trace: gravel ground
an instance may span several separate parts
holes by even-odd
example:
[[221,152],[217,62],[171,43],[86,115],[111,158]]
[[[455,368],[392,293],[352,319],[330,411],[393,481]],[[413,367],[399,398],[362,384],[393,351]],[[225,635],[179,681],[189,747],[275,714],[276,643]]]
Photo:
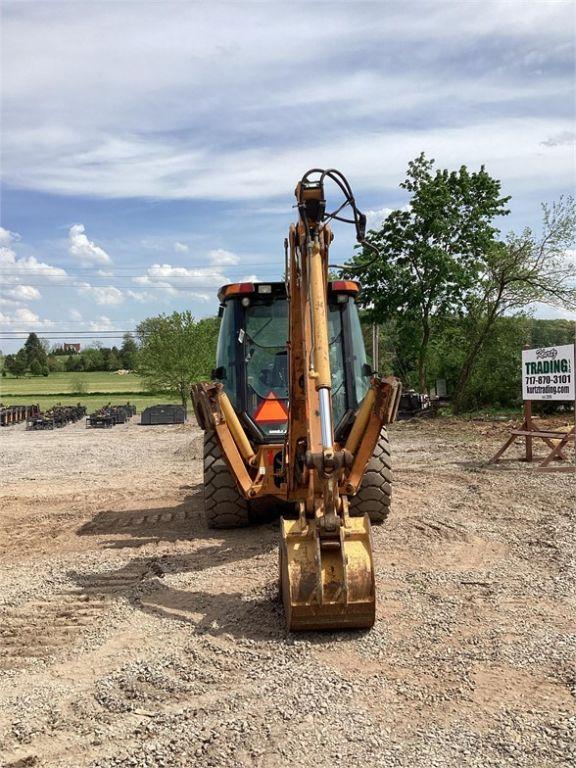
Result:
[[28,433],[19,425],[0,434],[2,476],[0,531],[0,764],[5,767],[46,766],[53,768],[204,767],[312,768],[345,765],[419,768],[508,766],[538,768],[575,765],[574,515],[576,508],[576,477],[568,474],[543,474],[513,459],[491,468],[484,465],[505,435],[503,426],[442,421],[401,422],[391,430],[397,479],[390,521],[374,530],[378,596],[377,623],[369,632],[287,634],[277,593],[277,525],[233,532],[208,532],[202,519],[201,434],[191,425],[143,428],[134,422],[97,433],[78,424],[50,433]]

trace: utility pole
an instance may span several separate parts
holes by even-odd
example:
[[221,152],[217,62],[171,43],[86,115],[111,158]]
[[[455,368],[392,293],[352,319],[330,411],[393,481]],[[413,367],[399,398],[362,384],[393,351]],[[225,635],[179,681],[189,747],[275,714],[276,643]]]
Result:
[[379,372],[379,327],[377,323],[372,323],[372,352],[373,370]]

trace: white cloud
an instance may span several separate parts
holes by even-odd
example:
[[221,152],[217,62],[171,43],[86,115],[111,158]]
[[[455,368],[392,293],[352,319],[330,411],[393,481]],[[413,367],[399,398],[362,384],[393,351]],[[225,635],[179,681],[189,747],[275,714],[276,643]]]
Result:
[[[382,225],[385,219],[392,213],[394,209],[389,207],[383,207],[378,209],[368,210],[365,212],[367,219],[367,231],[371,229],[379,229]],[[410,210],[410,204],[399,206],[398,210],[404,211],[406,212]]]
[[76,309],[74,308],[69,311],[69,318],[74,321],[76,322],[80,322],[84,319],[83,318],[82,314]]
[[262,215],[283,216],[288,219],[293,215],[292,206],[288,204],[280,205],[267,205],[254,207],[251,212],[254,214]]
[[[38,175],[38,164],[28,167],[24,157],[19,168],[19,185],[63,194],[86,194],[104,197],[153,197],[163,199],[183,199],[244,200],[287,195],[299,174],[309,167],[339,167],[347,173],[355,189],[380,191],[388,187],[396,187],[399,179],[403,178],[408,161],[424,150],[442,166],[457,167],[461,164],[477,167],[484,163],[490,173],[519,188],[539,184],[544,180],[560,188],[572,185],[570,146],[558,146],[554,153],[543,152],[542,137],[559,134],[571,128],[571,121],[558,117],[525,118],[494,117],[475,124],[390,129],[367,133],[360,130],[353,135],[327,135],[319,142],[313,134],[297,145],[288,142],[282,147],[263,145],[253,148],[223,150],[213,154],[210,150],[191,151],[189,147],[170,144],[154,136],[137,141],[128,159],[103,151],[101,160],[84,168],[77,163],[77,158],[66,150],[50,154],[44,162],[49,165],[57,155],[60,159],[47,176]],[[86,261],[109,261],[108,255],[79,232],[85,243],[77,249]]]
[[92,321],[90,321],[88,326],[90,330],[97,332],[99,331],[116,330],[115,324],[109,317],[104,315],[101,315]]
[[13,313],[9,314],[0,313],[0,326],[4,328],[9,328],[13,330],[30,331],[42,328],[49,328],[55,325],[53,321],[48,319],[42,319],[28,308],[24,307],[16,308]]
[[[526,185],[544,177],[557,185],[571,183],[569,148],[562,146],[539,160],[540,143],[574,128],[561,109],[549,109],[549,99],[565,104],[571,99],[572,81],[561,64],[569,58],[573,17],[570,2],[529,3],[512,0],[458,3],[420,2],[414,14],[402,3],[333,3],[328,14],[326,3],[312,4],[305,14],[294,14],[286,3],[185,3],[143,4],[135,15],[131,3],[91,3],[79,15],[75,4],[61,5],[49,24],[37,4],[21,3],[4,19],[6,120],[3,129],[5,178],[15,186],[71,194],[112,197],[243,199],[287,196],[300,172],[319,163],[338,166],[372,190],[396,183],[408,160],[424,149],[444,163],[486,164],[491,173],[502,176],[509,171]],[[300,44],[298,60],[288,62],[279,57],[288,27]],[[498,39],[513,28],[514,38]],[[316,76],[305,83],[312,65]],[[232,123],[235,142],[229,143]]]
[[189,250],[189,246],[186,244],[178,241],[174,243],[174,251],[178,253],[187,253]]
[[208,251],[208,258],[213,265],[222,266],[228,266],[240,264],[240,257],[233,252],[223,249],[216,249]]
[[11,231],[0,226],[0,246],[8,246],[14,242],[20,241],[20,235]]
[[84,283],[78,288],[78,292],[82,295],[91,297],[98,305],[116,305],[120,303],[124,300],[124,295],[122,291],[113,286],[93,286],[88,283]]
[[367,218],[367,223],[366,227],[367,231],[371,229],[377,229],[381,226],[383,222],[392,211],[392,209],[388,207],[382,207],[382,208],[371,210],[367,210],[365,214]]
[[14,250],[7,247],[0,247],[0,278],[3,284],[17,285],[22,283],[22,281],[33,277],[43,282],[61,282],[68,278],[67,272],[63,269],[39,261],[33,256],[18,258]]
[[23,284],[18,284],[14,288],[2,289],[2,293],[5,297],[22,302],[38,300],[41,298],[41,293],[36,287]]
[[21,307],[22,303],[20,301],[7,298],[3,295],[0,295],[0,306],[9,307]]
[[160,289],[173,295],[182,295],[183,293],[204,299],[205,293],[198,293],[198,289],[212,289],[230,281],[217,267],[213,269],[207,268],[192,268],[178,267],[167,264],[155,264],[147,269],[146,274],[133,278],[135,283],[146,287]]
[[140,303],[143,303],[154,300],[154,295],[146,291],[138,291],[126,290],[126,296]]
[[112,262],[106,251],[92,241],[90,241],[85,233],[85,228],[83,224],[74,224],[69,231],[69,252],[72,257],[81,263],[89,265],[94,264],[108,264]]
[[249,282],[254,283],[261,282],[256,274],[250,274],[242,277],[238,282]]

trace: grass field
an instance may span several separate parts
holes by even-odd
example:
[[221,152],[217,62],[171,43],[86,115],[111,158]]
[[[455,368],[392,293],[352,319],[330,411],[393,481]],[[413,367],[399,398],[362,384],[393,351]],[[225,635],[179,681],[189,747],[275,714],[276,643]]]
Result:
[[141,379],[135,374],[119,375],[113,372],[68,372],[66,373],[53,373],[48,377],[25,377],[21,378],[7,377],[0,378],[0,400],[4,405],[21,404],[39,404],[41,410],[45,410],[58,403],[65,405],[81,403],[91,412],[109,403],[122,405],[128,401],[136,405],[138,412],[153,404],[180,402],[178,398],[168,394],[155,394],[144,391]]
[[81,394],[93,392],[104,393],[143,392],[143,387],[139,376],[132,373],[124,375],[119,375],[114,372],[67,372],[63,373],[52,373],[47,377],[0,377],[0,395],[3,399],[9,395],[35,395],[68,393],[75,394]]

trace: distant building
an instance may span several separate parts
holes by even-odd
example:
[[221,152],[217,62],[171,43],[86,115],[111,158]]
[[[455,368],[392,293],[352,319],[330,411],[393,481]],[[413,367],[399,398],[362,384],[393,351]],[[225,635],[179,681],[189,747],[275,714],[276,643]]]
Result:
[[63,346],[64,352],[69,353],[78,353],[81,351],[81,347],[80,343],[64,343]]

